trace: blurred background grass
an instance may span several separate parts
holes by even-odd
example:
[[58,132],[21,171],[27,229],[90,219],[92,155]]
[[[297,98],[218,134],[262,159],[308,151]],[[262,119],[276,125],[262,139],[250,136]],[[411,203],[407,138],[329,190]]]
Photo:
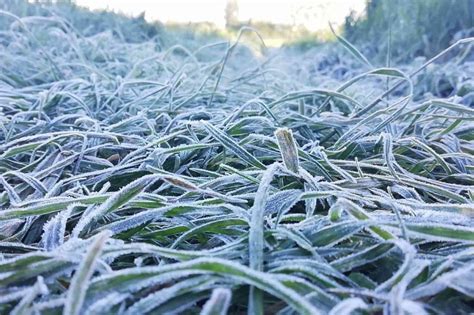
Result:
[[[355,45],[369,58],[378,64],[383,65],[409,62],[414,58],[422,56],[429,58],[461,38],[474,36],[474,0],[366,0],[364,12],[351,11],[342,23],[335,25],[336,32],[344,36]],[[290,25],[258,20],[250,20],[244,21],[238,17],[239,0],[228,0],[224,12],[225,26],[219,26],[209,22],[170,22],[164,23],[157,21],[150,22],[145,19],[145,12],[130,20],[125,14],[119,14],[107,11],[91,12],[80,6],[73,0],[3,0],[0,5],[0,9],[12,12],[18,16],[37,15],[47,16],[56,11],[63,11],[59,15],[68,16],[71,22],[79,31],[88,36],[108,30],[130,42],[139,42],[153,38],[165,46],[180,42],[184,38],[198,43],[221,39],[236,39],[239,31],[242,27],[251,27],[257,30],[268,47],[289,47],[301,50],[307,50],[322,44],[332,42],[336,39],[327,26],[313,31],[300,22]],[[325,15],[324,6],[315,0],[314,5],[300,8],[306,19],[319,18]],[[253,35],[245,39],[246,44],[257,49],[262,48],[259,39]]]
[[344,25],[344,34],[350,41],[363,47],[368,54],[381,58],[389,52],[395,60],[407,61],[412,58],[419,56],[431,57],[459,39],[474,35],[473,17],[474,13],[474,1],[470,0],[371,0],[367,2],[365,15],[358,17],[354,14],[348,16]]

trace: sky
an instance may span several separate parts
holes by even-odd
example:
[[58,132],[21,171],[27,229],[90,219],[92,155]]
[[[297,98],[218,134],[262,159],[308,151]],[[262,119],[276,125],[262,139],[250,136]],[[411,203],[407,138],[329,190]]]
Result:
[[[239,21],[262,21],[292,25],[303,25],[313,31],[327,28],[328,22],[341,24],[352,9],[359,13],[363,12],[366,0],[238,0]],[[133,16],[145,12],[145,17],[148,21],[177,22],[183,23],[192,22],[211,22],[222,28],[225,24],[224,15],[226,0],[118,0],[76,0],[77,4],[93,9],[107,9]]]

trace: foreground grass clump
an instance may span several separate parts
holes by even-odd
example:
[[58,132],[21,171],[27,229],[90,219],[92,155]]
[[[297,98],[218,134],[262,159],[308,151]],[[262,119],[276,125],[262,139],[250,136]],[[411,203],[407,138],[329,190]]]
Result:
[[133,43],[110,31],[87,35],[61,10],[49,16],[19,18],[1,11],[0,52],[0,313],[27,314],[100,314],[227,313],[334,314],[363,313],[412,314],[469,313],[474,311],[474,210],[473,63],[468,38],[450,48],[451,60],[439,64],[439,59],[393,68],[375,68],[346,42],[353,58],[337,47],[325,46],[301,54],[285,49],[257,59],[239,45],[210,44],[176,36],[179,45],[157,45],[161,36],[175,36],[166,32]]

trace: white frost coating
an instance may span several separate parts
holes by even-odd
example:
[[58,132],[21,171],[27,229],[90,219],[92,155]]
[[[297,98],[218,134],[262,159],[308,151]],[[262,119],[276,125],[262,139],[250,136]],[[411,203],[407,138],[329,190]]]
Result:
[[67,207],[67,209],[61,212],[56,215],[46,223],[43,227],[44,230],[41,242],[46,250],[50,251],[63,244],[66,230],[66,225],[67,221],[71,214],[73,209],[80,204],[72,204]]
[[[213,34],[193,34],[147,24],[141,16],[132,19],[105,12],[98,15],[79,8],[22,0],[2,2],[0,13],[0,281],[0,310],[7,313],[58,313],[66,309],[72,313],[165,313],[200,313],[203,304],[220,306],[212,291],[221,287],[232,291],[228,312],[257,312],[281,313],[380,312],[395,313],[451,312],[454,305],[466,314],[474,311],[468,301],[473,298],[474,191],[472,122],[471,49],[474,39],[463,39],[433,59],[407,63],[400,71],[394,58],[390,68],[368,68],[373,55],[363,56],[356,46],[338,37],[351,56],[337,46],[321,44],[303,51],[295,46],[268,51],[262,46],[258,56],[245,46],[250,36],[259,36],[255,29],[244,28],[233,44]],[[282,166],[271,179],[266,170],[283,158]],[[97,237],[110,230],[112,237],[96,248]],[[37,290],[39,275],[48,291]],[[398,9],[419,1],[406,1]]]
[[131,199],[137,195],[148,186],[159,178],[155,175],[148,175],[138,179],[122,188],[117,192],[113,194],[102,204],[92,211],[89,212],[86,216],[82,217],[74,229],[72,233],[74,237],[79,237],[80,233],[90,224],[104,215],[116,209],[127,202]]
[[123,279],[127,278],[127,285],[136,281],[140,282],[143,279],[152,279],[153,276],[159,276],[164,278],[164,280],[188,276],[194,274],[217,274],[241,283],[252,285],[283,300],[290,305],[296,310],[304,314],[319,314],[319,311],[300,295],[277,280],[270,274],[253,270],[245,266],[228,260],[215,258],[199,258],[190,261],[172,264],[159,267],[139,267],[116,271],[112,273],[95,278],[91,283],[91,290],[102,292],[105,290],[115,290],[122,286],[121,284],[115,285],[119,279]]
[[81,313],[81,311],[87,290],[89,286],[90,279],[94,272],[97,261],[102,251],[103,246],[111,234],[108,230],[97,235],[94,239],[72,279],[68,292],[63,312],[64,315],[76,315]]
[[[263,269],[264,257],[263,259],[264,251],[264,216],[265,206],[267,202],[269,189],[274,176],[280,166],[278,163],[274,163],[264,172],[255,198],[254,204],[251,210],[251,217],[249,235],[249,264],[250,268],[261,272]],[[252,286],[249,293],[249,313],[261,314],[263,310],[262,293]]]
[[358,298],[349,298],[337,304],[329,313],[329,315],[348,315],[353,314],[354,311],[358,309],[362,309],[362,310],[367,308],[367,305],[362,299]]
[[210,298],[205,304],[201,312],[201,315],[226,315],[229,307],[232,295],[231,290],[224,288],[218,288],[214,289]]

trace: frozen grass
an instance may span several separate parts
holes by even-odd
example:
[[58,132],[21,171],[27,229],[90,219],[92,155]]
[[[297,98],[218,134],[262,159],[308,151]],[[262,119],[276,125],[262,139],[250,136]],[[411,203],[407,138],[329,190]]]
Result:
[[[239,45],[205,43],[180,34],[174,39],[179,45],[164,45],[161,36],[175,36],[164,31],[151,39],[132,41],[111,31],[87,34],[77,15],[68,22],[74,11],[56,11],[48,16],[18,18],[2,11],[0,17],[0,94],[0,313],[27,314],[123,314],[166,313],[239,314],[243,313],[374,314],[473,313],[474,285],[474,132],[472,39],[463,40],[432,61],[415,60],[413,64],[392,68],[375,68],[347,41],[341,47],[325,46],[302,53],[289,49],[266,53],[259,59]],[[252,30],[244,30],[243,36],[256,36]],[[135,38],[149,38],[138,32]]]

